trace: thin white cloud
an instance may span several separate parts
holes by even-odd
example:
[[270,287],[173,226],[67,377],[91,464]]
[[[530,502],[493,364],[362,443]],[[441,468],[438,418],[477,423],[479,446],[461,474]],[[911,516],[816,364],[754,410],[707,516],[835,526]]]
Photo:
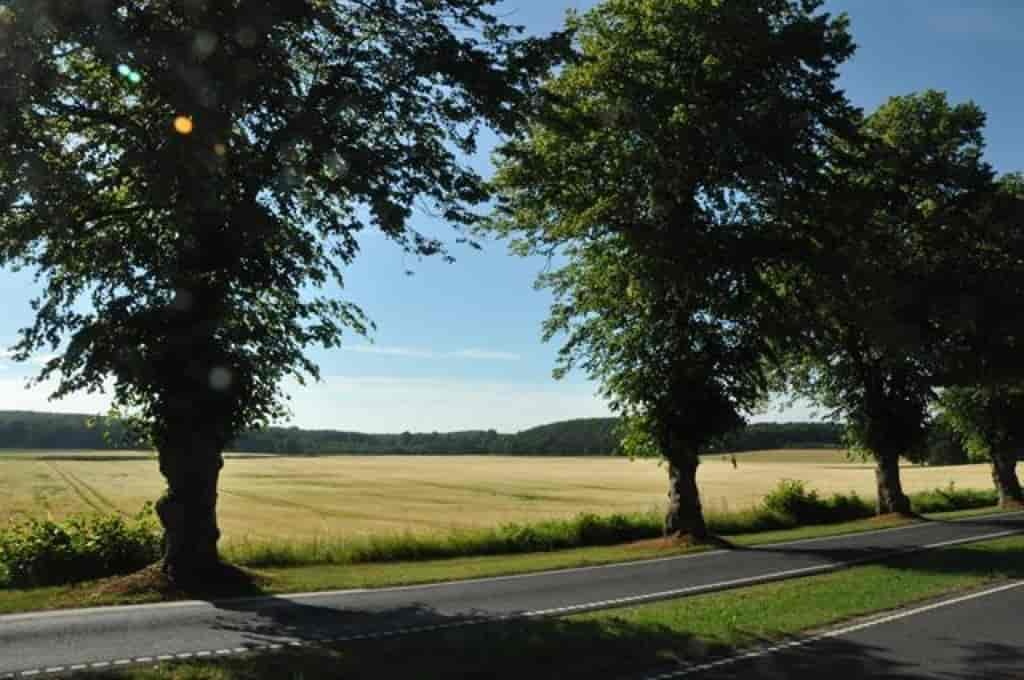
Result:
[[420,349],[403,347],[372,345],[356,345],[352,346],[343,346],[342,349],[346,351],[374,354],[420,358],[435,358],[437,355],[432,351]]
[[465,349],[450,353],[447,356],[470,359],[508,361],[517,361],[522,358],[519,354],[508,352],[477,349]]
[[448,352],[441,352],[425,349],[394,346],[366,345],[356,345],[352,346],[343,346],[344,350],[354,352],[415,358],[436,359],[460,359],[506,361],[517,361],[522,358],[519,354],[508,352],[472,348]]

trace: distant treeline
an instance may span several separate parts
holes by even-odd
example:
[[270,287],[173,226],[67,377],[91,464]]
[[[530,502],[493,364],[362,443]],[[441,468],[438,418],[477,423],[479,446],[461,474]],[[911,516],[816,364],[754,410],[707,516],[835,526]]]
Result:
[[[614,418],[592,418],[562,421],[525,430],[512,434],[503,434],[493,430],[478,430],[451,432],[375,434],[329,430],[309,430],[276,427],[243,434],[228,448],[234,451],[285,454],[442,454],[613,455],[618,449]],[[90,416],[19,411],[0,411],[0,448],[17,449],[101,449],[126,448],[117,423],[107,424],[102,420],[94,427],[86,426]],[[841,427],[834,424],[812,423],[755,424],[729,437],[715,451],[737,451],[758,449],[836,447],[841,445]],[[107,429],[113,437],[108,439],[103,436]]]
[[[613,455],[618,449],[615,418],[592,418],[562,421],[509,434],[488,430],[422,433],[374,434],[329,430],[308,430],[278,427],[242,434],[228,449],[241,452],[308,455],[325,454],[474,454],[553,455]],[[107,449],[128,448],[116,423],[107,424],[102,420],[94,427],[87,427],[88,416],[17,411],[0,411],[0,449]],[[842,446],[843,428],[839,423],[755,423],[725,438],[711,453],[788,448],[832,448]],[[934,464],[966,462],[967,458],[958,442],[946,433],[935,433],[928,451],[920,457]],[[104,438],[104,430],[113,435],[111,439]]]

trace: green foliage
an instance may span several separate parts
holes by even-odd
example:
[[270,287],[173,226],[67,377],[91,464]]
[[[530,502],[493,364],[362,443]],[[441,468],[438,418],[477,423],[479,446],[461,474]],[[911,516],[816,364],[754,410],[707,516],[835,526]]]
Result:
[[918,493],[911,496],[911,503],[913,511],[917,513],[933,513],[989,507],[996,505],[999,499],[997,492],[993,489],[980,490],[972,489],[956,489],[954,482],[950,481],[947,487]]
[[619,440],[620,452],[632,459],[641,458],[661,457],[663,454],[656,437],[656,432],[649,416],[640,414],[627,415],[620,419],[616,428],[616,434]]
[[1024,450],[1024,419],[1020,418],[1024,410],[1024,388],[1014,384],[963,387],[953,387],[942,390],[937,401],[940,419],[961,437],[970,456],[975,460],[988,460],[992,452],[1015,451],[1020,456],[1020,451]]
[[651,441],[665,457],[691,460],[719,437],[744,425],[743,414],[761,405],[767,388],[763,365],[769,354],[767,340],[779,315],[761,275],[799,241],[786,232],[786,205],[797,203],[814,179],[819,144],[848,127],[851,109],[834,84],[838,65],[853,52],[845,18],[816,14],[822,3],[784,0],[703,2],[608,0],[570,21],[581,55],[544,85],[551,104],[535,117],[528,133],[500,148],[496,183],[501,201],[490,229],[511,237],[517,253],[564,254],[567,264],[538,280],[556,296],[544,338],[564,337],[556,377],[577,366],[599,381],[612,406],[629,420],[637,451],[651,452]]
[[937,466],[966,464],[973,462],[969,452],[965,447],[963,439],[948,423],[945,418],[941,417],[931,419],[927,427],[927,438],[920,450],[916,452],[912,451],[906,457],[913,462]]
[[493,529],[461,530],[434,534],[416,533],[375,535],[341,540],[304,543],[283,541],[263,542],[237,541],[226,548],[226,555],[235,562],[256,567],[314,564],[346,564],[440,559],[474,555],[495,555],[557,550],[596,545],[608,545],[661,536],[663,531],[663,519],[659,512],[604,515],[586,513],[570,519],[555,519],[529,523],[510,523]]
[[792,516],[796,518],[808,516],[813,508],[823,506],[816,491],[808,490],[804,481],[786,479],[781,481],[777,487],[766,495],[762,501],[763,507],[770,511]]
[[490,0],[245,0],[185,3],[70,0],[11,0],[4,3],[0,79],[0,266],[32,269],[43,285],[34,321],[22,330],[14,357],[23,361],[39,350],[58,352],[39,375],[57,379],[56,395],[111,386],[118,407],[143,421],[162,449],[199,433],[219,449],[245,428],[261,426],[282,413],[280,380],[319,375],[304,351],[308,345],[338,346],[344,331],[366,332],[371,324],[360,310],[324,287],[343,284],[343,269],[358,255],[358,232],[375,227],[411,254],[444,254],[444,243],[411,227],[414,206],[421,205],[458,228],[476,223],[474,208],[489,198],[482,177],[462,159],[473,152],[482,125],[507,134],[517,129],[534,98],[536,80],[558,59],[565,41],[526,38],[490,11]]
[[992,168],[982,160],[984,115],[974,103],[951,105],[943,92],[930,91],[891,99],[861,122],[860,136],[830,149],[832,185],[818,203],[808,202],[808,220],[815,214],[825,227],[818,257],[808,261],[802,272],[778,277],[778,290],[791,299],[791,319],[802,331],[802,340],[782,349],[792,356],[785,372],[789,388],[821,405],[848,423],[852,447],[876,456],[910,454],[921,449],[926,440],[927,407],[935,387],[947,379],[952,347],[982,321],[984,291],[995,282],[987,268],[1006,252],[1007,241],[992,236],[988,220],[997,193]]
[[49,520],[31,520],[0,531],[0,585],[27,587],[63,584],[136,571],[158,560],[161,553],[162,535],[151,506],[147,505],[137,516],[129,518],[117,514],[76,516],[60,522]]

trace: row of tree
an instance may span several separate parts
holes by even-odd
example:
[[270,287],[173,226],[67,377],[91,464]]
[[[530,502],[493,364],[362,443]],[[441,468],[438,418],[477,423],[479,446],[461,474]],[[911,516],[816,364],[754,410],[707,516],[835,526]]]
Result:
[[742,422],[774,390],[806,397],[845,421],[852,445],[876,459],[878,511],[910,513],[900,480],[899,459],[923,448],[931,408],[990,459],[1002,503],[1022,502],[1017,476],[1020,367],[1017,351],[1024,301],[1024,176],[998,175],[982,158],[985,115],[974,103],[952,104],[938,91],[894,97],[868,115],[853,107],[836,84],[838,67],[855,51],[846,17],[819,13],[820,0],[607,1],[570,23],[580,54],[544,83],[546,104],[521,134],[500,148],[496,183],[501,207],[489,226],[522,253],[559,253],[568,263],[539,279],[556,296],[545,337],[565,334],[559,374],[577,365],[599,381],[611,402],[628,420],[627,444],[637,455],[664,455],[670,467],[668,530],[703,538],[706,534],[696,480],[698,455]]
[[[920,438],[926,409],[940,389],[956,423],[998,462],[1012,448],[1004,415],[1017,379],[1015,337],[1022,304],[1021,177],[997,177],[981,157],[983,114],[974,104],[952,105],[937,91],[897,98],[866,117],[836,87],[837,69],[854,51],[846,18],[821,14],[821,0],[606,0],[548,38],[525,38],[491,11],[492,0],[233,0],[177,3],[118,0],[7,0],[0,10],[0,264],[32,269],[44,288],[13,352],[16,359],[56,350],[39,377],[57,379],[56,395],[111,388],[117,404],[157,450],[168,489],[156,506],[166,534],[165,573],[186,581],[218,568],[216,502],[222,450],[240,434],[282,415],[281,380],[319,375],[304,351],[309,344],[337,347],[344,329],[365,332],[372,326],[360,309],[324,291],[359,254],[358,232],[376,227],[411,254],[448,256],[443,243],[412,228],[413,208],[423,208],[473,236],[475,228],[512,236],[520,253],[562,254],[567,264],[542,277],[557,297],[545,335],[567,334],[559,374],[576,364],[596,378],[629,426],[624,440],[632,451],[665,456],[671,479],[669,530],[706,535],[695,478],[698,457],[782,385],[810,396],[850,423],[858,443],[877,458],[880,511],[908,510],[895,461]],[[468,161],[483,125],[506,137],[494,182],[485,181]],[[1008,463],[996,462],[1003,497],[1019,497]],[[494,196],[498,211],[489,218],[477,210]]]

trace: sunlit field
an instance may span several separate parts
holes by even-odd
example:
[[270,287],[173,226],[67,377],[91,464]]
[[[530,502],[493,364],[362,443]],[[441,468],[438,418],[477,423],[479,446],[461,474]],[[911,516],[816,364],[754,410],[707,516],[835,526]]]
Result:
[[[485,527],[507,522],[571,516],[583,511],[602,513],[651,510],[662,505],[666,490],[666,471],[652,460],[632,461],[623,458],[459,456],[394,456],[262,457],[229,457],[222,475],[220,512],[225,539],[305,538],[402,531],[440,531],[456,527]],[[0,452],[0,524],[29,516],[63,517],[70,513],[89,510],[134,512],[161,493],[162,483],[155,459],[145,454],[7,452]],[[711,512],[744,509],[753,505],[782,478],[802,479],[823,493],[855,491],[866,498],[873,498],[874,474],[870,464],[848,462],[841,451],[784,451],[737,453],[735,470],[728,456],[707,456],[698,474],[706,510]],[[954,483],[959,488],[990,488],[991,482],[987,465],[955,467],[904,467],[904,486],[909,493]]]

